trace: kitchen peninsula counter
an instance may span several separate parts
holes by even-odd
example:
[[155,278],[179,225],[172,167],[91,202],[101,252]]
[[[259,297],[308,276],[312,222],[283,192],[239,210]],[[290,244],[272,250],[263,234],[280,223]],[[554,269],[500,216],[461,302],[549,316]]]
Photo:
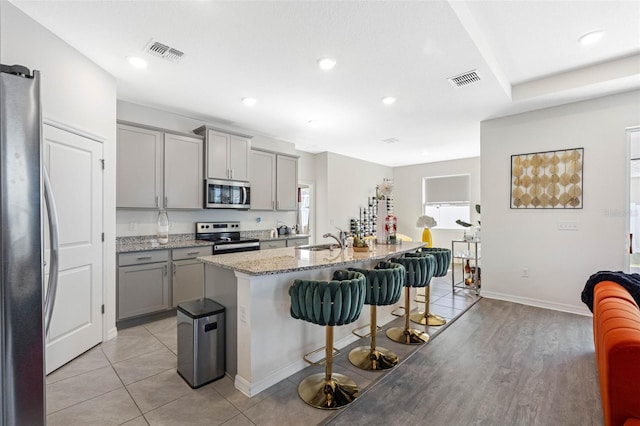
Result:
[[[198,257],[205,265],[205,295],[226,307],[226,372],[234,381],[236,388],[249,396],[253,396],[306,367],[302,357],[307,353],[324,346],[324,328],[316,325],[290,317],[290,297],[287,291],[295,279],[330,280],[334,271],[352,267],[365,269],[374,267],[379,261],[415,251],[425,243],[405,242],[397,245],[377,245],[373,252],[355,252],[351,249],[311,251],[294,248],[284,248]],[[358,320],[350,325],[335,328],[335,347],[341,348],[356,340],[351,330],[369,324],[369,307],[365,304]],[[382,326],[396,318],[390,314],[396,306],[379,306],[378,311],[378,324]]]
[[198,259],[205,263],[253,276],[268,275],[330,267],[347,267],[356,262],[381,260],[390,257],[413,251],[423,246],[423,243],[408,242],[403,244],[393,245],[376,245],[374,251],[368,252],[356,252],[349,248],[342,250],[337,248],[332,251],[326,250],[314,251],[296,248],[285,248],[257,251],[253,251],[227,254],[223,256],[215,255],[201,257]]

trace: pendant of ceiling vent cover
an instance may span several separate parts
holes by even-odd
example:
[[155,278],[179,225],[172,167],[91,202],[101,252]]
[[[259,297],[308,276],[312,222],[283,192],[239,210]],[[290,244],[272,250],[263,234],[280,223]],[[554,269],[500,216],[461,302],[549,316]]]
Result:
[[480,81],[481,78],[476,69],[472,71],[466,72],[453,77],[448,78],[449,82],[456,87],[463,87]]
[[173,62],[177,62],[183,57],[184,53],[178,50],[157,41],[151,40],[145,48],[144,50],[151,54]]

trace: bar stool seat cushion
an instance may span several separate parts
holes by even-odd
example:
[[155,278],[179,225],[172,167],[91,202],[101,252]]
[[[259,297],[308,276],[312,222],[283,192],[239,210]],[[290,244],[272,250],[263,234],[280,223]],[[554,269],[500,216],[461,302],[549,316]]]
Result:
[[408,252],[405,257],[399,258],[392,258],[391,262],[400,264],[404,266],[406,271],[405,287],[424,287],[428,285],[432,277],[436,267],[435,263],[435,259],[433,256],[425,255],[416,256],[414,253],[411,257]]
[[368,305],[384,306],[396,303],[401,296],[404,285],[406,274],[405,268],[402,264],[387,262],[381,262],[376,265],[374,269],[367,269],[349,268],[349,271],[362,273],[366,279],[366,293],[364,303]]
[[366,279],[364,275],[358,272],[341,270],[335,272],[332,281],[296,280],[289,289],[289,294],[291,298],[291,306],[290,313],[293,318],[325,326],[331,326],[349,324],[358,318],[362,309],[366,292]]

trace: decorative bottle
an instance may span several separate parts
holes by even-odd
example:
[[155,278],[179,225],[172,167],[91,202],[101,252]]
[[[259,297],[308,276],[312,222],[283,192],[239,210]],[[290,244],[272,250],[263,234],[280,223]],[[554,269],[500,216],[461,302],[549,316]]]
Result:
[[467,259],[464,268],[465,285],[471,285],[473,280],[472,279],[471,272],[471,268],[469,263],[469,259]]
[[159,244],[167,244],[169,240],[169,221],[167,213],[165,210],[160,210],[158,214],[157,221],[157,239]]

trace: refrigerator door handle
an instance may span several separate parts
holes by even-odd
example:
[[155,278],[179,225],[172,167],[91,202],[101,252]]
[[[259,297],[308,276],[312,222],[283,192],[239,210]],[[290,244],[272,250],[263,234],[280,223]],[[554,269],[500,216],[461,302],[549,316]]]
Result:
[[57,289],[58,279],[58,269],[59,263],[58,256],[59,252],[58,229],[58,220],[56,207],[50,180],[49,175],[45,167],[43,167],[44,193],[48,216],[50,245],[50,264],[48,285],[45,298],[44,317],[45,315],[45,335],[47,335],[51,321]]

